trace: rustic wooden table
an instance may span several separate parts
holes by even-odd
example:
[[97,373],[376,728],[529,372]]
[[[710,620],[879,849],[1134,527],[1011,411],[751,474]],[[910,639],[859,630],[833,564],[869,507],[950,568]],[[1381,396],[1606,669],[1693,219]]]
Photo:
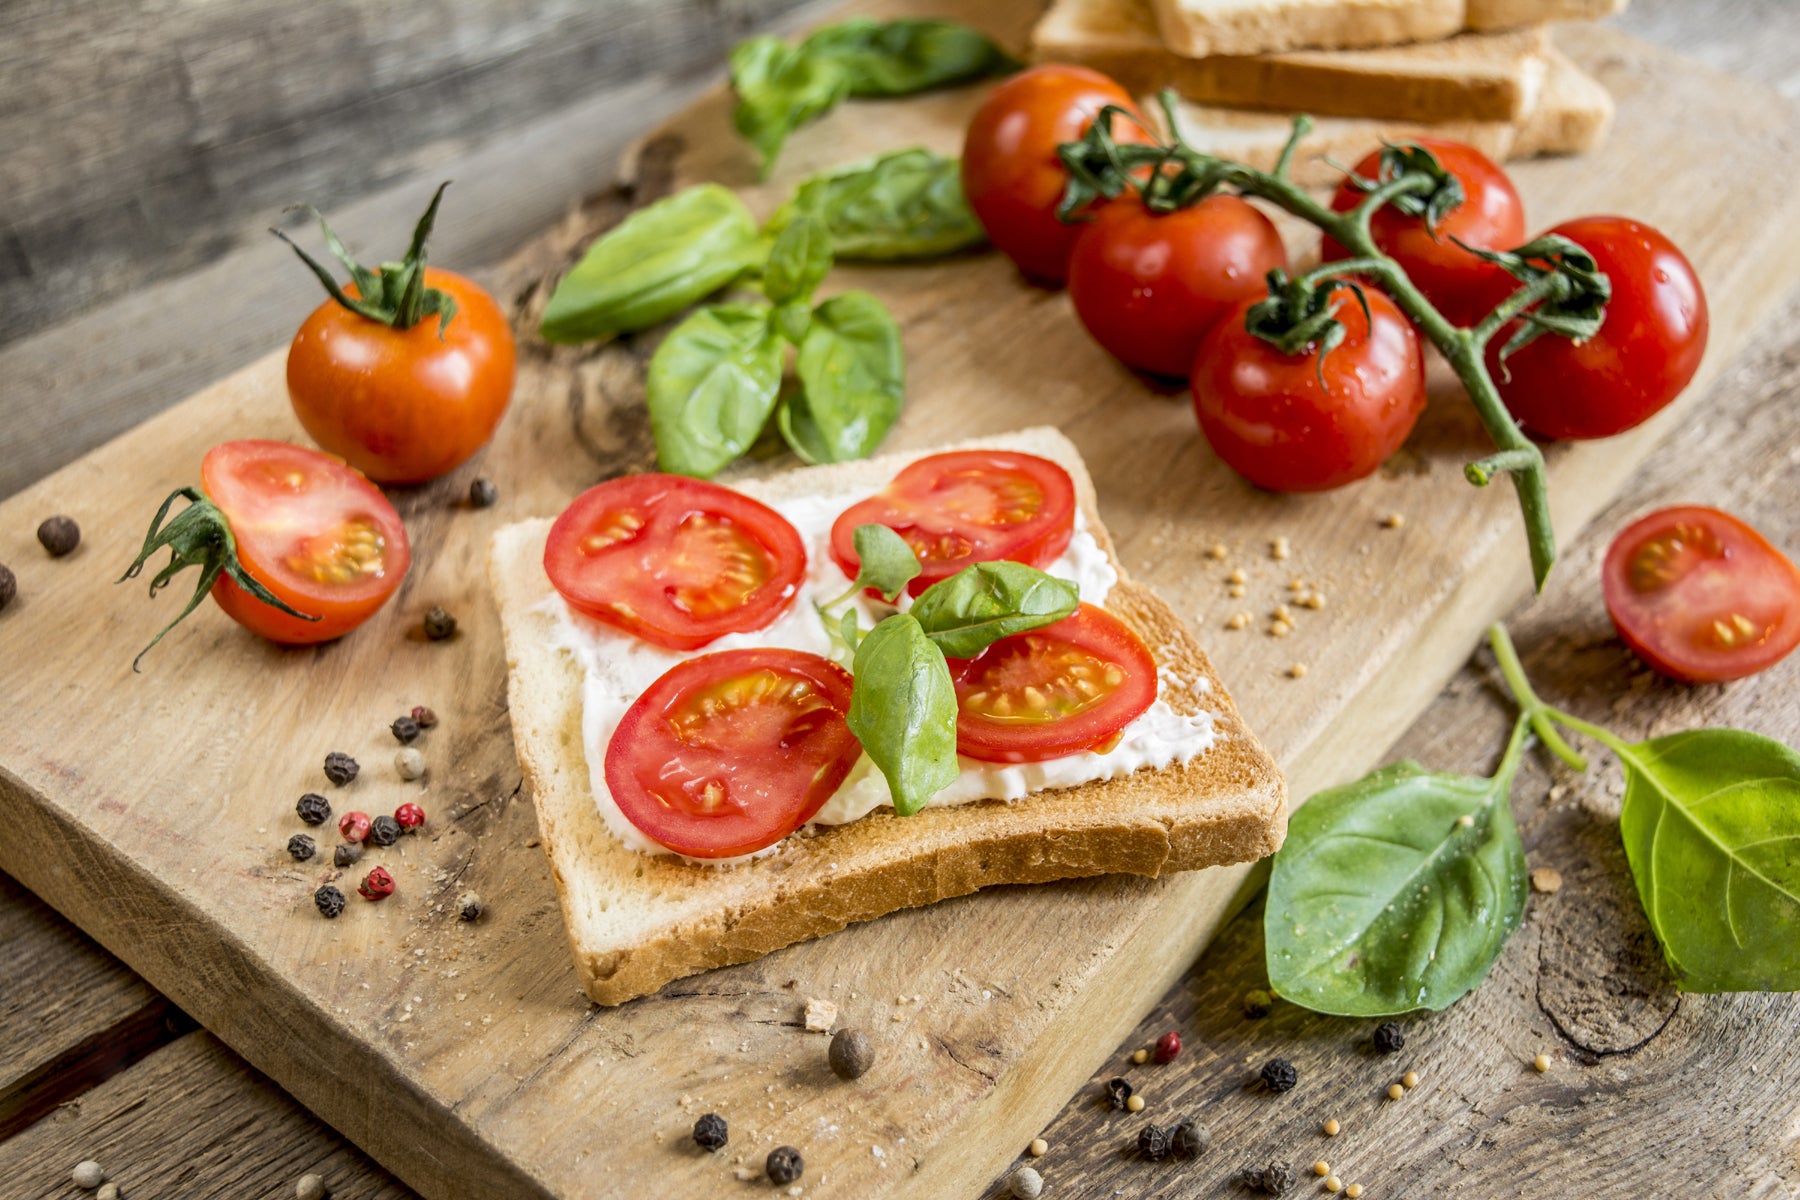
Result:
[[[1407,1051],[1385,1060],[1367,1050],[1368,1023],[1319,1018],[1282,1004],[1262,1021],[1241,1016],[1242,992],[1262,984],[1260,910],[1254,905],[1232,923],[1095,1079],[1126,1071],[1130,1050],[1178,1027],[1189,1048],[1175,1065],[1131,1070],[1154,1116],[1203,1111],[1218,1140],[1212,1158],[1192,1167],[1140,1162],[1126,1148],[1143,1118],[1114,1118],[1084,1089],[1044,1133],[1052,1149],[1038,1164],[1057,1197],[1171,1197],[1222,1193],[1229,1165],[1279,1156],[1307,1166],[1320,1157],[1375,1196],[1606,1194],[1659,1189],[1718,1196],[1800,1196],[1800,1045],[1792,1037],[1800,1001],[1778,996],[1679,997],[1665,975],[1636,903],[1616,840],[1617,768],[1569,779],[1534,759],[1513,793],[1530,859],[1561,871],[1562,890],[1533,896],[1527,921],[1480,992],[1445,1013],[1407,1021]],[[93,1156],[130,1181],[128,1196],[278,1197],[307,1171],[325,1174],[339,1200],[412,1194],[14,882],[0,878],[0,1180]],[[1800,458],[1800,296],[1795,299],[1565,560],[1550,593],[1517,615],[1512,628],[1542,693],[1623,733],[1648,735],[1706,723],[1734,724],[1800,743],[1800,661],[1729,688],[1682,689],[1654,680],[1613,639],[1592,580],[1605,537],[1646,506],[1689,499],[1731,507],[1788,548],[1800,544],[1791,480]],[[8,493],[283,339],[299,315],[280,252],[252,242],[181,276],[201,252],[183,245],[129,279],[130,289],[73,315],[9,290],[0,341],[0,496]],[[643,76],[514,127],[505,138],[420,152],[398,184],[370,165],[350,186],[391,185],[342,209],[344,225],[366,241],[391,240],[412,199],[445,173],[464,179],[469,222],[447,228],[441,260],[493,261],[607,176],[622,140],[692,93],[692,70],[722,39],[670,37]],[[1789,0],[1742,0],[1702,7],[1675,0],[1635,0],[1626,28],[1800,96],[1800,17]],[[1391,753],[1462,771],[1487,768],[1507,731],[1507,709],[1480,654]],[[1302,1086],[1275,1100],[1243,1086],[1260,1062],[1278,1053],[1297,1063]],[[1391,1075],[1418,1070],[1423,1085],[1399,1103],[1383,1097]],[[250,280],[228,313],[207,312],[225,278]],[[736,22],[789,7],[780,2],[730,6]],[[1539,1051],[1555,1061],[1547,1076],[1528,1067]],[[1344,1124],[1336,1140],[1318,1134],[1328,1116]],[[0,22],[42,19],[29,5]]]

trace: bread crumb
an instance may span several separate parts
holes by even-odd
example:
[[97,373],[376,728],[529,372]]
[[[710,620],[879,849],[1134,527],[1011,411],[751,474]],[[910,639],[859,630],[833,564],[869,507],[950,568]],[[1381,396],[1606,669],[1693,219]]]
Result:
[[1541,867],[1531,871],[1530,880],[1534,889],[1543,893],[1553,893],[1559,890],[1563,882],[1561,875],[1555,868]]
[[1300,577],[1296,576],[1289,580],[1287,587],[1290,592],[1300,592],[1304,591],[1306,586],[1304,580]]
[[1405,525],[1405,516],[1398,512],[1390,512],[1382,518],[1381,525],[1386,528],[1393,529],[1399,529]]
[[1215,560],[1224,560],[1228,555],[1229,551],[1225,544],[1216,542],[1209,548],[1208,552],[1209,556]]
[[804,1026],[807,1031],[825,1033],[830,1031],[838,1016],[838,1006],[830,1001],[808,996],[805,1001],[804,1018]]
[[1293,624],[1293,616],[1290,609],[1285,604],[1276,606],[1272,614],[1274,619]]
[[1241,584],[1232,584],[1228,589],[1228,595],[1232,598],[1244,598],[1247,593],[1247,589],[1245,585]]
[[1279,536],[1271,540],[1271,556],[1278,560],[1285,560],[1290,557],[1291,551],[1289,540],[1285,537]]
[[1296,601],[1305,608],[1316,610],[1323,608],[1325,603],[1325,598],[1322,593],[1314,591]]
[[1243,569],[1237,567],[1227,576],[1227,582],[1236,585],[1242,585],[1247,583],[1247,576]]

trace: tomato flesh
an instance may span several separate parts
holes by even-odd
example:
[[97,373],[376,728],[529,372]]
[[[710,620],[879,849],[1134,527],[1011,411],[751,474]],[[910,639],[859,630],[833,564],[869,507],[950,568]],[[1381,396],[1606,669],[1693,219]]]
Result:
[[313,623],[283,613],[246,592],[224,575],[211,590],[215,601],[240,624],[269,639],[288,644],[311,644],[334,639],[359,625],[383,605],[400,584],[410,566],[410,544],[400,518],[387,498],[358,472],[333,457],[305,447],[265,440],[245,440],[220,444],[208,452],[202,464],[202,490],[226,516],[244,570],[295,610],[321,618]]
[[1622,638],[1643,661],[1664,675],[1688,683],[1722,682],[1755,674],[1781,660],[1800,643],[1800,569],[1749,525],[1716,508],[1685,506],[1655,511],[1622,530],[1610,545],[1603,569],[1603,589],[1609,614]]
[[854,529],[865,524],[886,524],[913,548],[921,563],[921,572],[908,587],[912,595],[974,563],[1006,559],[1042,568],[1066,550],[1074,528],[1075,500],[1073,482],[1063,467],[1041,457],[1008,451],[975,450],[930,455],[903,467],[883,492],[851,506],[835,520],[831,533],[831,554],[848,578],[854,578],[860,565],[853,544]]
[[726,634],[765,628],[790,606],[806,570],[806,552],[797,530],[776,511],[727,487],[682,476],[643,473],[602,483],[580,495],[556,521],[547,538],[544,562],[550,581],[573,608],[671,650],[696,650]]
[[1045,628],[1000,639],[974,658],[949,662],[958,700],[958,752],[970,758],[996,762],[1037,762],[1103,748],[1155,702],[1158,685],[1156,662],[1131,628],[1102,608],[1084,603],[1070,616]]
[[773,844],[810,820],[841,785],[863,751],[845,721],[852,690],[852,678],[843,668],[820,656],[787,649],[753,648],[697,656],[672,667],[631,705],[612,737],[605,755],[606,784],[624,816],[638,829],[670,850],[695,858],[722,858],[748,854]]

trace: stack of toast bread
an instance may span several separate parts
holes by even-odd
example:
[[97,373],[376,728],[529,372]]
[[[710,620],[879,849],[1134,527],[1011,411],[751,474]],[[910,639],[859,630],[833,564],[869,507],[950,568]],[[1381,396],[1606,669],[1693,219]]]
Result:
[[1627,0],[1053,0],[1032,34],[1036,60],[1084,64],[1109,75],[1145,100],[1145,112],[1161,119],[1151,94],[1170,87],[1183,97],[1177,113],[1181,135],[1198,148],[1266,169],[1273,165],[1291,130],[1291,115],[1304,111],[1317,125],[1293,167],[1301,183],[1327,184],[1341,177],[1334,163],[1351,164],[1385,140],[1438,136],[1475,145],[1497,161],[1591,150],[1605,137],[1614,109],[1606,89],[1554,46],[1548,22],[1604,17],[1623,8]]

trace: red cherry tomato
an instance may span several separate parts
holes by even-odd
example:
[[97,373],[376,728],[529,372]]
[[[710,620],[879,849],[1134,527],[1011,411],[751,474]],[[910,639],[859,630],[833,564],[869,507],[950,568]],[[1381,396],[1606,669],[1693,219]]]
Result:
[[1716,508],[1685,505],[1652,512],[1621,531],[1609,546],[1602,577],[1606,607],[1620,635],[1640,659],[1664,675],[1689,684],[1728,681],[1763,671],[1789,654],[1800,641],[1800,569],[1749,525]]
[[1036,762],[1102,748],[1155,702],[1158,684],[1156,663],[1134,631],[1104,609],[1084,602],[1072,615],[1045,628],[999,639],[975,658],[949,661],[958,700],[958,752],[966,757],[995,762]]
[[1214,195],[1192,207],[1161,215],[1149,211],[1134,191],[1103,206],[1082,230],[1068,259],[1068,287],[1075,312],[1097,343],[1128,366],[1157,375],[1179,377],[1188,374],[1205,333],[1241,301],[1266,295],[1265,275],[1270,269],[1288,266],[1286,251],[1274,224],[1240,196]]
[[[1403,266],[1409,278],[1453,325],[1474,326],[1521,284],[1511,274],[1462,248],[1452,239],[1486,250],[1507,250],[1525,241],[1525,207],[1506,173],[1479,150],[1457,142],[1420,138],[1415,142],[1431,152],[1441,165],[1461,183],[1466,198],[1430,229],[1422,216],[1409,216],[1390,204],[1376,211],[1370,223],[1377,248]],[[1342,212],[1354,208],[1366,195],[1347,181],[1340,185],[1332,200],[1332,209]],[[1381,152],[1377,150],[1355,165],[1354,174],[1366,179],[1379,178]],[[1340,261],[1349,253],[1327,236],[1320,250],[1325,261]]]
[[798,533],[783,516],[761,503],[723,486],[683,476],[645,473],[604,482],[583,493],[561,514],[548,533],[544,561],[549,581],[574,609],[669,649],[693,651],[728,633],[762,629],[788,608],[806,571],[806,552]]
[[759,648],[701,655],[668,670],[629,708],[612,737],[604,760],[607,786],[627,820],[658,843],[692,858],[719,858],[747,854],[773,844],[808,821],[840,786],[863,751],[844,719],[852,696],[852,677],[842,668],[820,656],[787,649]]
[[[420,483],[444,474],[470,457],[489,440],[508,407],[514,381],[515,345],[507,318],[487,292],[473,282],[453,273],[428,267],[423,283],[454,298],[458,310],[441,333],[439,319],[430,316],[407,329],[393,328],[350,311],[332,299],[320,305],[303,324],[290,345],[286,380],[295,413],[310,436],[323,448],[338,455],[376,481],[391,484]],[[353,283],[344,290],[353,297],[359,295]]]
[[1489,345],[1489,366],[1504,402],[1523,426],[1539,436],[1554,439],[1590,439],[1611,436],[1641,424],[1672,401],[1689,383],[1703,358],[1709,327],[1708,309],[1702,285],[1686,257],[1659,231],[1629,218],[1602,216],[1569,221],[1549,231],[1568,237],[1590,252],[1611,283],[1612,293],[1600,331],[1580,345],[1554,334],[1543,335],[1501,364],[1498,353],[1512,332],[1504,329]]
[[334,639],[362,624],[392,596],[410,567],[410,544],[398,513],[379,490],[340,460],[303,446],[262,439],[220,443],[202,461],[202,490],[225,515],[243,569],[293,609],[321,619],[309,622],[283,612],[248,594],[226,575],[220,575],[210,593],[221,608],[241,625],[259,635],[285,644],[312,644]]
[[[1136,111],[1128,92],[1108,77],[1083,67],[1047,63],[1019,73],[998,85],[974,116],[965,137],[961,170],[965,195],[992,242],[1027,275],[1051,283],[1061,282],[1079,226],[1057,220],[1056,211],[1068,178],[1056,151],[1061,144],[1080,139],[1100,109],[1113,104]],[[1119,142],[1144,142],[1149,138],[1135,122],[1116,118],[1111,128]]]
[[1076,493],[1068,473],[1057,464],[1036,456],[1008,451],[974,450],[931,455],[905,466],[881,493],[853,505],[838,517],[831,530],[831,554],[848,577],[854,579],[860,564],[853,542],[855,528],[865,524],[885,524],[915,549],[922,571],[908,587],[912,595],[974,563],[1004,559],[1041,567],[1056,559],[1067,547],[1073,531]]
[[1220,459],[1254,484],[1276,491],[1305,492],[1334,488],[1369,475],[1406,440],[1425,405],[1425,375],[1418,335],[1394,303],[1378,290],[1364,286],[1373,326],[1351,296],[1339,292],[1337,315],[1347,335],[1320,363],[1315,347],[1293,357],[1246,331],[1247,303],[1218,324],[1202,345],[1191,376],[1193,401],[1201,430]]

